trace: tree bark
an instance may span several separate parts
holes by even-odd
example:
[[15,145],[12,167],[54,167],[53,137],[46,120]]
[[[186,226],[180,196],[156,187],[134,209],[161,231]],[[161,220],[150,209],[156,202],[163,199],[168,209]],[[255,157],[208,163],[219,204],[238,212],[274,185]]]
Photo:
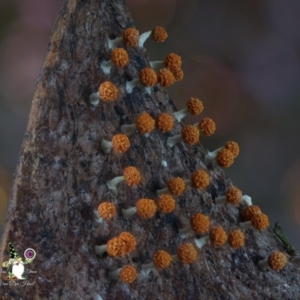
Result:
[[[245,247],[233,251],[228,245],[219,248],[208,245],[199,250],[196,262],[186,265],[175,261],[167,269],[153,271],[146,277],[140,273],[141,265],[151,262],[153,252],[163,249],[174,255],[179,245],[185,242],[193,243],[194,237],[182,240],[177,231],[184,226],[184,220],[197,211],[208,215],[213,225],[220,225],[227,231],[239,226],[242,206],[216,206],[215,198],[221,195],[233,184],[216,164],[204,164],[204,149],[201,145],[191,146],[180,143],[171,148],[167,147],[167,137],[180,133],[183,123],[176,123],[171,133],[152,132],[149,137],[136,133],[130,136],[131,148],[123,154],[103,154],[100,145],[102,138],[110,140],[114,134],[120,133],[120,125],[133,123],[138,114],[145,111],[154,117],[161,112],[172,113],[177,110],[165,90],[156,85],[149,96],[143,88],[135,88],[132,94],[127,93],[125,87],[126,80],[132,80],[143,67],[149,66],[149,59],[144,50],[138,47],[126,48],[130,57],[130,63],[122,69],[112,68],[110,75],[105,75],[100,68],[101,61],[110,59],[106,39],[119,37],[125,28],[135,26],[123,0],[67,0],[64,5],[56,22],[33,99],[28,125],[22,146],[7,213],[5,231],[2,238],[0,263],[9,259],[8,239],[20,254],[27,248],[33,248],[38,255],[28,267],[38,273],[24,274],[31,285],[5,285],[8,281],[2,281],[0,292],[1,299],[95,299],[220,299],[300,299],[299,257],[288,257],[288,264],[279,272],[270,270],[261,271],[256,264],[274,250],[285,250],[270,228],[264,231],[247,230]],[[120,210],[133,206],[139,198],[157,199],[156,190],[164,188],[168,179],[178,177],[189,179],[191,172],[198,168],[204,168],[209,172],[211,179],[210,186],[201,192],[188,187],[182,196],[176,197],[176,208],[174,212],[166,215],[159,213],[153,218],[144,221],[135,215],[125,221]],[[136,251],[116,259],[106,254],[100,258],[95,254],[94,246],[103,244],[123,231],[130,231],[137,239]],[[142,173],[142,182],[135,189],[120,182],[116,194],[107,188],[106,182],[121,174],[126,166],[136,166]],[[106,79],[111,81],[120,89],[117,100],[109,103],[101,101],[95,106],[90,104],[89,97]],[[130,284],[109,280],[108,273],[127,264],[134,264],[138,271],[138,278]],[[117,216],[112,220],[100,224],[94,221],[93,212],[103,200],[112,201],[117,206]],[[161,161],[166,161],[169,166],[163,167]]]

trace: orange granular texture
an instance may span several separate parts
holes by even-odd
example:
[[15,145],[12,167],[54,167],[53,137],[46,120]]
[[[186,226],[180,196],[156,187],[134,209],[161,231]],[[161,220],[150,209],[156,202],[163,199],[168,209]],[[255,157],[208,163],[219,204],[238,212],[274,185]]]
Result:
[[157,200],[157,202],[156,202],[158,210],[163,213],[168,213],[172,212],[175,208],[176,203],[172,196],[167,194],[161,194]]
[[277,271],[282,269],[285,265],[287,262],[287,258],[285,254],[281,252],[277,251],[275,251],[269,255],[268,260],[268,264],[270,268]]
[[126,29],[125,29],[122,36],[123,36],[123,43],[127,46],[133,47],[138,45],[139,41],[139,31],[134,28],[128,28]]
[[128,54],[126,50],[122,48],[116,48],[112,50],[110,54],[111,60],[115,65],[119,67],[123,67],[128,63],[129,59],[129,58]]
[[175,81],[181,81],[183,79],[184,75],[184,73],[182,69],[180,68],[176,70],[173,70],[173,73],[172,71]]
[[137,272],[135,268],[134,267],[130,265],[125,265],[127,266],[122,267],[121,271],[120,269],[119,277],[122,282],[127,283],[131,283],[135,280],[137,276]]
[[191,176],[191,183],[193,188],[202,189],[206,188],[209,185],[210,181],[208,173],[204,170],[200,169],[193,172]]
[[163,250],[159,250],[155,252],[153,256],[153,264],[158,268],[165,268],[169,266],[172,259],[169,253]]
[[114,257],[115,256],[120,256],[125,255],[126,251],[126,245],[124,241],[120,238],[118,237],[117,237],[110,239],[107,243],[107,248],[106,250],[109,255]]
[[269,221],[267,215],[260,213],[262,214],[257,214],[253,216],[251,220],[252,224],[252,225],[255,229],[262,230],[266,229],[269,225]]
[[227,189],[226,194],[226,198],[227,202],[231,204],[236,205],[240,203],[242,198],[242,191],[236,187],[234,186]]
[[196,213],[191,217],[190,222],[191,227],[195,233],[199,234],[203,234],[207,232],[209,228],[210,224],[209,218],[206,216],[200,213]]
[[157,77],[159,84],[163,87],[167,87],[173,84],[175,80],[174,76],[171,71],[165,68],[164,68],[157,72]]
[[141,180],[141,176],[140,173],[137,168],[133,167],[129,166],[131,167],[126,167],[123,171],[123,175],[128,186],[138,185],[139,184]]
[[209,234],[210,236],[210,240],[212,245],[215,246],[222,246],[227,240],[227,235],[223,228],[219,226],[211,229]]
[[149,133],[154,129],[155,125],[155,120],[147,113],[141,113],[136,119],[135,123],[137,128],[142,134]]
[[253,217],[254,216],[261,213],[261,211],[259,207],[255,205],[251,205],[247,207],[243,210],[242,215],[242,220],[246,222],[247,221],[251,221]]
[[166,56],[164,61],[165,67],[171,71],[172,73],[180,68],[181,64],[182,64],[181,57],[173,53],[171,53]]
[[136,212],[138,216],[144,219],[147,219],[153,217],[156,211],[156,205],[154,201],[150,199],[142,198],[143,199],[139,199],[136,204]]
[[122,232],[119,236],[124,242],[126,246],[126,253],[128,253],[134,251],[136,246],[136,240],[134,236],[131,233],[127,232]]
[[122,153],[129,149],[130,145],[130,142],[128,137],[124,134],[117,134],[113,136],[112,141],[112,146],[113,150],[117,153]]
[[171,131],[174,125],[173,117],[170,115],[166,113],[160,113],[156,118],[155,122],[156,124],[157,129],[162,132],[166,132]]
[[238,229],[233,229],[235,230],[230,231],[228,235],[228,244],[234,249],[240,248],[240,247],[244,246],[244,243],[245,237],[242,231]]
[[99,87],[99,95],[102,100],[107,101],[112,101],[116,99],[118,94],[118,90],[116,86],[112,83],[110,81],[106,81],[102,83],[101,83]]
[[210,118],[204,118],[199,122],[199,126],[200,130],[203,134],[203,135],[208,136],[213,135],[216,129],[216,125],[214,121]]
[[236,142],[232,141],[230,141],[226,143],[223,148],[227,149],[227,150],[231,151],[234,156],[235,159],[238,156],[239,152],[239,146]]
[[139,77],[140,81],[143,85],[147,87],[154,86],[157,82],[157,75],[155,71],[151,68],[148,67],[144,68],[139,72]]
[[180,261],[185,264],[189,264],[195,261],[197,257],[197,252],[193,245],[189,243],[185,244],[183,244],[178,247],[177,252],[177,256]]
[[182,138],[184,142],[190,145],[192,145],[196,144],[199,140],[199,135],[200,137],[199,131],[197,128],[197,127],[190,125],[186,125],[182,128],[181,135],[182,133]]
[[192,115],[196,115],[200,114],[203,110],[204,109],[202,101],[201,102],[198,98],[194,98],[192,97],[188,100],[187,105],[187,107],[190,114]]
[[216,160],[219,166],[224,168],[228,167],[232,165],[234,161],[234,156],[231,151],[223,148],[217,152]]
[[98,209],[97,210],[100,217],[105,220],[111,219],[116,213],[116,209],[114,204],[110,202],[102,202],[98,207]]
[[168,181],[167,186],[170,192],[175,195],[179,196],[180,195],[184,192],[185,188],[185,183],[182,179],[178,177],[174,177]]
[[163,27],[159,26],[156,26],[152,31],[151,36],[152,40],[154,40],[156,42],[164,42],[165,40],[168,36],[167,32],[166,31]]

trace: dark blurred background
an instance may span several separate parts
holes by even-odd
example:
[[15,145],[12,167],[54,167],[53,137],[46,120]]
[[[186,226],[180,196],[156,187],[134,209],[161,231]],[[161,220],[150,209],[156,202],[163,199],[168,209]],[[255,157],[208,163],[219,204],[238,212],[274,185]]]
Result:
[[[194,124],[199,119],[205,116],[213,118],[217,125],[217,133],[212,137],[202,139],[202,143],[208,150],[214,150],[229,140],[237,141],[242,151],[231,168],[225,170],[234,183],[246,194],[250,195],[254,201],[269,217],[272,225],[278,220],[286,235],[299,250],[300,248],[299,232],[300,228],[300,85],[300,0],[205,0],[127,0],[132,15],[140,32],[148,31],[156,25],[164,26],[169,34],[168,39],[161,45],[147,40],[145,46],[151,60],[162,60],[167,53],[174,52],[183,58],[184,80],[167,89],[179,110],[184,108],[187,100],[192,96],[200,98],[204,103],[205,109],[201,117],[185,118],[186,122]],[[13,173],[16,167],[19,151],[26,126],[32,98],[53,24],[64,0],[0,0],[0,209],[1,233]]]

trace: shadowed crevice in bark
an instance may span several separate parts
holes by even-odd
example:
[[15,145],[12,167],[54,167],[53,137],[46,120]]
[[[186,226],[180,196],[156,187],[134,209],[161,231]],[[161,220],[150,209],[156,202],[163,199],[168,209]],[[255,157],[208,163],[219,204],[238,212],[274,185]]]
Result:
[[[130,136],[131,148],[123,154],[105,154],[101,151],[100,144],[103,138],[110,140],[114,134],[119,133],[122,124],[132,124],[139,113],[145,111],[154,117],[160,112],[173,113],[176,109],[164,89],[155,86],[149,96],[143,88],[135,88],[132,94],[126,94],[125,81],[135,78],[140,69],[150,65],[145,50],[137,47],[127,48],[130,58],[129,64],[122,69],[112,68],[110,75],[105,75],[100,68],[101,60],[110,58],[105,38],[119,37],[125,28],[135,26],[123,0],[67,0],[64,5],[54,28],[33,100],[28,124],[10,198],[1,248],[1,263],[9,258],[7,240],[12,241],[20,255],[29,247],[36,250],[37,255],[33,263],[28,266],[38,274],[25,274],[29,281],[35,283],[26,287],[1,285],[0,299],[189,299],[300,299],[299,259],[291,256],[287,265],[281,272],[259,270],[256,264],[274,250],[285,251],[270,229],[263,232],[251,230],[246,231],[246,246],[235,251],[227,246],[216,248],[209,245],[198,251],[197,261],[188,266],[177,262],[166,269],[151,272],[147,277],[140,274],[141,265],[149,263],[154,251],[163,249],[174,255],[178,246],[185,241],[193,243],[193,237],[182,241],[177,232],[183,225],[183,220],[195,212],[201,212],[209,216],[213,225],[220,225],[228,231],[239,226],[242,207],[216,206],[214,201],[232,184],[221,169],[214,164],[208,166],[211,182],[209,187],[202,192],[188,188],[182,196],[176,198],[176,208],[173,213],[165,215],[158,213],[153,219],[143,220],[133,215],[128,221],[122,217],[121,209],[133,206],[139,198],[157,199],[156,189],[164,188],[168,179],[177,176],[187,179],[196,168],[206,168],[203,160],[204,149],[201,145],[191,146],[180,143],[170,149],[167,145],[167,138],[179,133],[183,124],[177,122],[171,133],[152,132],[148,138],[136,133]],[[135,251],[121,258],[112,258],[105,254],[101,259],[95,255],[94,246],[103,244],[123,231],[130,231],[137,238],[137,247]],[[106,182],[122,174],[122,170],[129,165],[136,166],[142,173],[142,182],[135,189],[120,183],[116,194],[107,188]],[[116,101],[107,103],[102,101],[96,106],[90,105],[89,96],[106,80],[112,81],[120,90]],[[137,280],[129,285],[116,281],[109,280],[106,274],[126,264],[135,264],[139,273]],[[117,207],[117,215],[114,220],[99,224],[94,221],[93,212],[103,200],[112,201]],[[168,167],[162,167],[161,160],[167,161]]]

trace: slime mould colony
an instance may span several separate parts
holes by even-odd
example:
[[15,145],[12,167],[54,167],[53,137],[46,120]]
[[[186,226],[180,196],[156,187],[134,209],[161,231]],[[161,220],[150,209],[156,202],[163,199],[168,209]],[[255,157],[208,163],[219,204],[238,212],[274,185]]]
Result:
[[[197,260],[198,249],[210,245],[214,247],[222,247],[228,245],[234,250],[244,246],[247,237],[246,230],[264,231],[269,225],[268,217],[262,213],[259,207],[252,204],[251,196],[243,195],[239,188],[232,186],[226,190],[225,195],[215,198],[215,205],[223,205],[227,204],[243,207],[241,218],[243,221],[238,228],[232,228],[228,233],[220,226],[211,226],[211,217],[198,212],[192,215],[187,226],[183,227],[179,230],[179,235],[182,241],[177,247],[176,253],[169,253],[167,249],[157,249],[152,255],[152,261],[142,265],[124,264],[121,268],[114,270],[108,270],[108,279],[113,280],[119,280],[128,284],[134,282],[138,276],[147,276],[151,270],[166,269],[173,263],[190,264]],[[163,133],[172,131],[175,122],[180,122],[187,115],[199,115],[204,109],[202,101],[197,98],[192,97],[188,100],[185,108],[172,114],[162,112],[156,116],[151,116],[146,111],[136,116],[134,124],[125,124],[120,127],[120,133],[113,136],[111,140],[102,139],[101,146],[103,152],[120,155],[130,149],[130,135],[141,134],[147,138],[154,129]],[[135,206],[122,209],[121,217],[130,221],[133,215],[145,220],[156,217],[156,213],[171,214],[176,206],[176,197],[181,195],[189,188],[204,191],[210,184],[210,175],[208,169],[201,168],[193,171],[188,179],[177,177],[170,178],[165,184],[165,188],[157,191],[157,199],[141,198],[137,200]],[[163,61],[156,61],[150,62],[150,66],[139,70],[138,77],[131,81],[127,81],[125,88],[128,93],[132,93],[135,87],[144,88],[146,93],[151,93],[151,88],[157,84],[163,87],[167,87],[183,79],[182,62],[180,56],[172,53],[167,55]],[[104,73],[109,75],[112,68],[123,68],[129,62],[130,58],[126,50],[127,47],[138,47],[143,48],[144,42],[150,37],[157,42],[162,42],[168,37],[164,28],[157,26],[152,30],[140,35],[135,28],[126,28],[121,37],[107,41],[111,60],[101,62],[101,68]],[[166,143],[169,148],[173,147],[178,143],[184,143],[188,145],[198,144],[200,135],[209,136],[216,131],[216,123],[211,118],[205,118],[193,125],[184,125],[180,134],[168,138]],[[94,249],[100,260],[105,252],[113,258],[128,255],[136,249],[138,238],[125,231],[116,236],[112,236],[105,245],[96,245]],[[232,165],[239,152],[239,145],[235,142],[229,141],[222,147],[205,155],[205,165],[215,162],[220,168],[226,168]],[[116,191],[118,188],[118,184],[123,181],[129,187],[138,186],[143,175],[136,166],[126,166],[123,170],[123,174],[114,178],[107,182],[108,189]],[[118,88],[111,80],[100,83],[98,91],[90,95],[90,101],[92,105],[97,105],[100,101],[113,102],[118,99]],[[103,199],[96,210],[94,210],[95,221],[99,223],[108,222],[116,222],[118,208],[114,204]],[[286,255],[278,251],[274,251],[265,259],[257,263],[261,269],[270,268],[277,271],[283,268],[287,261]],[[162,166],[167,166],[167,162],[163,162]],[[203,237],[195,238],[196,234]]]

